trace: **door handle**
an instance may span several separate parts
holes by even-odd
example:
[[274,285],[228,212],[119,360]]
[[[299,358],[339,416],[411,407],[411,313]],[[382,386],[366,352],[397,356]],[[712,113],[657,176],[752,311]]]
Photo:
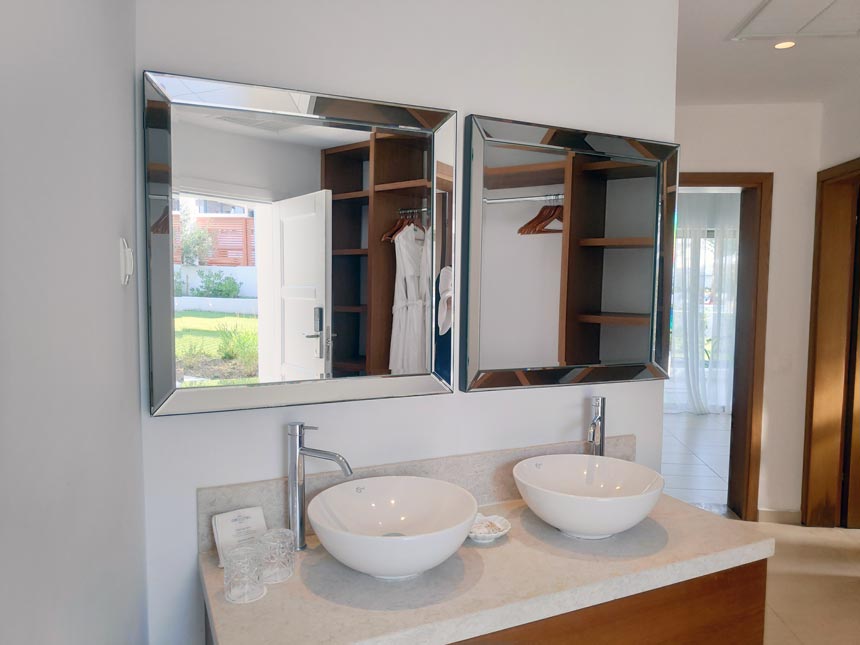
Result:
[[318,344],[314,351],[314,358],[326,358],[326,350],[327,342],[324,329],[324,311],[323,307],[318,306],[313,308],[313,327],[314,331],[311,333],[303,333],[304,338],[309,339],[318,339]]

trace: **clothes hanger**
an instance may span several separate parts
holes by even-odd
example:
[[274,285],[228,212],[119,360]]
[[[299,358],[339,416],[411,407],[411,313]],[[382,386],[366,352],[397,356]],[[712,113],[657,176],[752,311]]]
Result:
[[545,205],[538,211],[537,215],[530,220],[518,229],[518,233],[521,235],[526,235],[531,234],[531,232],[536,223],[542,220],[546,216],[546,212],[549,207]]
[[559,205],[549,207],[552,209],[550,215],[536,226],[532,234],[543,234],[562,233],[562,229],[548,229],[548,225],[555,221],[563,222],[563,207]]
[[413,224],[419,228],[422,232],[426,231],[422,220],[421,213],[414,213]]
[[409,216],[409,221],[407,226],[413,226],[417,229],[416,236],[416,240],[423,242],[426,236],[426,230],[423,225],[422,218],[420,213],[411,213]]
[[[392,228],[382,236],[381,241],[386,242],[392,242],[408,225],[414,225],[415,214],[405,214],[400,216]],[[423,227],[419,225],[415,225],[421,230],[424,231]]]
[[554,205],[551,205],[547,207],[542,218],[534,223],[530,230],[530,234],[537,234],[542,233],[550,222],[555,221],[558,215],[558,207]]
[[559,233],[562,231],[555,229],[547,229],[547,226],[554,221],[563,221],[563,207],[556,205],[545,205],[540,210],[537,215],[519,229],[518,234],[525,235],[551,233]]
[[393,242],[394,237],[400,232],[405,225],[405,218],[402,216],[400,216],[393,226],[381,237],[381,242]]
[[382,237],[382,241],[392,242],[394,238],[403,230],[408,223],[407,216],[401,213],[393,226]]

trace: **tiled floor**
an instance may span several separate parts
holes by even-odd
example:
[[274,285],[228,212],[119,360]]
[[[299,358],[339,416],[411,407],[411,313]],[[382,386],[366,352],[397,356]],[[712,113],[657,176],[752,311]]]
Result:
[[726,414],[697,415],[691,414],[665,414],[664,421],[662,471],[665,481],[665,493],[687,502],[698,505],[713,504],[726,505],[728,478],[731,416]]
[[[860,530],[815,528],[771,523],[757,523],[759,530],[776,539],[776,553],[769,561],[765,621],[765,645],[837,645],[860,643]],[[706,415],[666,414],[664,418],[663,473],[666,483],[666,493],[712,512],[732,516],[725,506],[727,491],[730,426],[730,415]]]
[[766,534],[776,539],[776,554],[768,561],[768,573],[764,641],[766,645],[820,645],[860,643],[860,530],[815,528],[779,524],[759,523],[758,527]]

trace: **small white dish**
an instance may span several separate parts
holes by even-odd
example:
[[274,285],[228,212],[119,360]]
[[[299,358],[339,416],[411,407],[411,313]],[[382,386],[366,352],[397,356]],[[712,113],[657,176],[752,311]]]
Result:
[[509,521],[503,517],[496,515],[488,516],[478,513],[472,526],[469,533],[469,538],[475,542],[484,544],[492,542],[506,535],[511,530],[511,525]]

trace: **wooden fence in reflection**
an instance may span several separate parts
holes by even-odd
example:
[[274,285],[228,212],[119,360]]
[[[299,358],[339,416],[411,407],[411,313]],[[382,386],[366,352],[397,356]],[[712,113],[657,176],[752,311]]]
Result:
[[[210,235],[213,242],[211,255],[200,264],[214,266],[255,266],[255,256],[254,219],[247,217],[197,217],[195,221],[196,227],[207,231]],[[174,213],[172,220],[174,241],[174,264],[181,264],[182,258],[182,230],[179,213]]]

